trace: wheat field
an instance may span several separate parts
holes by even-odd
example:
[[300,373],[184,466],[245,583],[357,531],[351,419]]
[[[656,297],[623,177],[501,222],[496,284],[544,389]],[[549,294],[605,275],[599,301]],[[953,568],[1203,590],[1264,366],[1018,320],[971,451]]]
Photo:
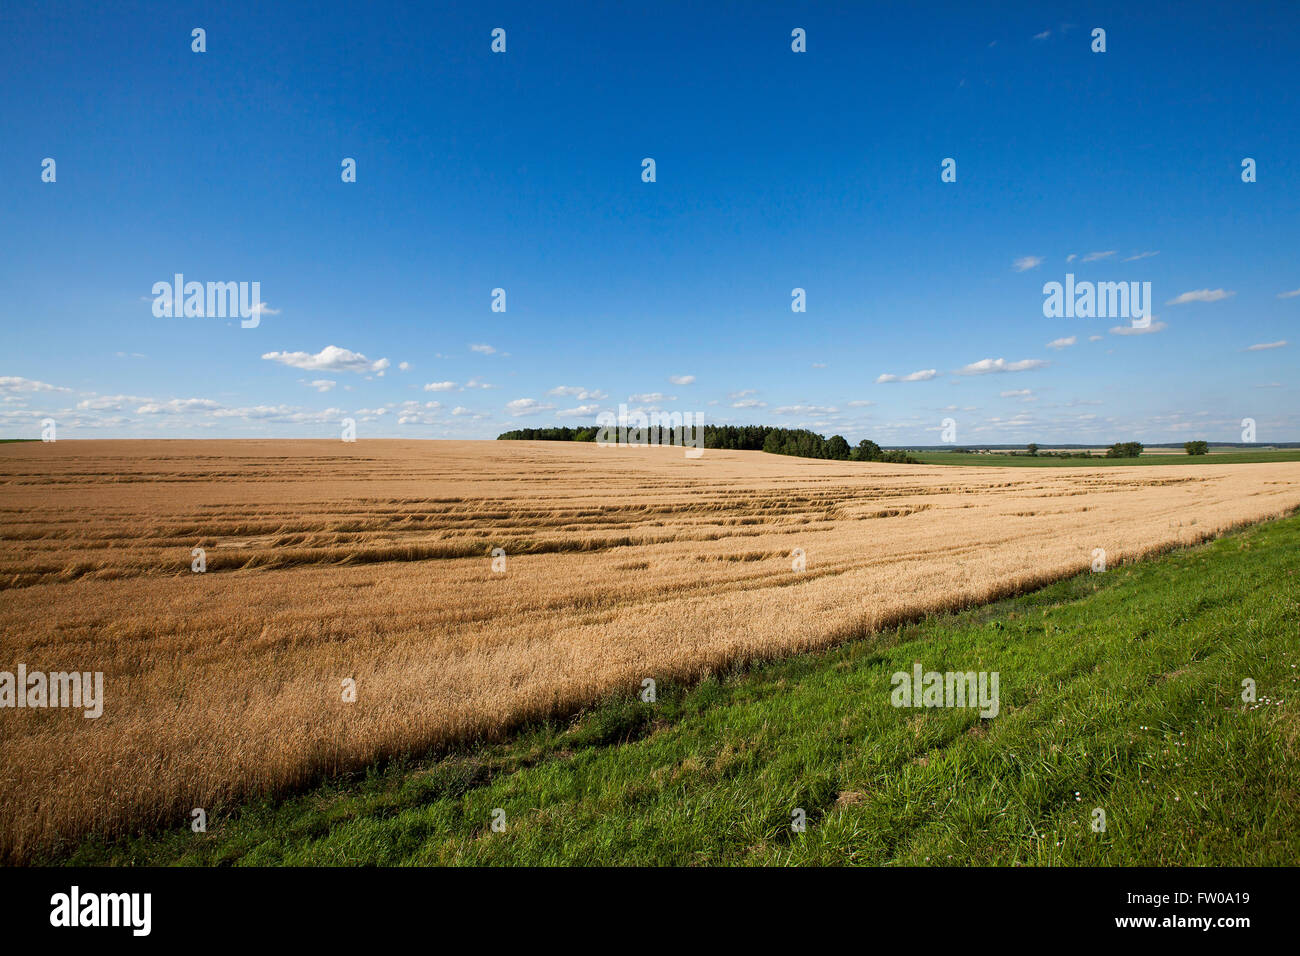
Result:
[[[727,664],[825,646],[925,613],[983,602],[1088,569],[1101,548],[1109,567],[1300,508],[1300,463],[1027,469],[853,463],[712,450],[691,461],[678,449],[539,442],[261,441],[70,441],[0,445],[0,671],[103,671],[105,712],[96,720],[68,710],[0,709],[0,858],[19,862],[93,832],[120,834],[146,827],[186,825],[193,807],[214,811],[251,796],[271,795],[390,756],[498,736],[524,720],[565,714],[612,691],[637,690],[643,680],[689,679]],[[191,571],[194,548],[206,551],[206,572]],[[492,567],[495,547],[505,549],[505,570]],[[343,700],[347,678],[355,680],[356,700]]]

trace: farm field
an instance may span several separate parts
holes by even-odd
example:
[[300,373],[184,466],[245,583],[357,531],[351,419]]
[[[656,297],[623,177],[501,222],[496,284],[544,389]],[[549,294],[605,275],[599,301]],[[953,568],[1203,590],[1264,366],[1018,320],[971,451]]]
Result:
[[1212,449],[1207,456],[1191,456],[1182,451],[1163,449],[1149,449],[1137,458],[1103,458],[1103,452],[1094,451],[1092,460],[1053,458],[1043,452],[1036,456],[1021,455],[1013,456],[1005,453],[975,454],[948,452],[914,451],[909,453],[919,461],[928,464],[999,467],[1061,467],[1070,468],[1152,466],[1180,466],[1214,464],[1239,464],[1285,462],[1300,462],[1300,449],[1275,449],[1255,451],[1243,451],[1236,449],[1218,450]]
[[[1300,548],[1300,517],[1289,517],[1100,575],[1084,573],[1025,595],[884,630],[873,638],[722,673],[690,686],[663,684],[653,705],[623,692],[567,720],[537,722],[505,742],[424,759],[404,760],[333,780],[295,796],[236,807],[199,836],[183,825],[132,840],[90,840],[56,861],[85,865],[536,865],[1291,866],[1300,855],[1300,722],[1292,696],[1300,689],[1300,654],[1294,640],[1300,591],[1293,557]],[[965,671],[1000,662],[1002,711],[992,723],[959,709],[898,712],[888,704],[892,674],[916,663]],[[1256,683],[1256,703],[1241,700],[1245,675]],[[807,815],[804,833],[791,828],[795,808]],[[507,826],[494,833],[488,823],[499,808]]]
[[[1085,571],[1102,548],[1110,569],[1253,522],[1288,514],[1300,505],[1300,466],[1292,462],[1038,471],[851,463],[711,450],[695,461],[670,448],[627,449],[540,442],[117,441],[9,444],[0,449],[0,669],[104,671],[106,694],[101,718],[54,710],[0,710],[0,855],[12,861],[68,852],[86,839],[182,825],[196,806],[214,814],[410,754],[463,745],[495,746],[528,722],[555,720],[652,679],[668,687],[755,661],[818,649],[933,614],[1007,597]],[[193,548],[206,551],[206,572],[191,572]],[[342,700],[341,682],[356,680],[356,702]],[[505,549],[505,571],[492,570],[493,548]]]

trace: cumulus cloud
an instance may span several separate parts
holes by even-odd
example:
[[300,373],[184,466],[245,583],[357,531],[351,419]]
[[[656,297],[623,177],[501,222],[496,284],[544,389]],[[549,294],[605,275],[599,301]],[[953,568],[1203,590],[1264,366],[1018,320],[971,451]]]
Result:
[[1226,291],[1222,288],[1213,290],[1209,289],[1196,290],[1183,293],[1165,304],[1172,305],[1184,304],[1191,302],[1213,302],[1222,300],[1234,295],[1236,291]]
[[350,372],[376,372],[381,373],[391,365],[387,357],[372,361],[363,354],[331,345],[314,354],[301,351],[291,352],[269,352],[262,355],[262,359],[309,371]]
[[936,369],[926,369],[917,371],[901,376],[887,373],[879,375],[876,380],[876,384],[885,383],[927,381],[936,377],[938,373]]
[[1111,334],[1118,335],[1132,335],[1153,334],[1165,330],[1167,327],[1166,323],[1159,321],[1151,321],[1149,325],[1145,327],[1135,327],[1131,325],[1126,325],[1113,327],[1109,330]]
[[69,388],[56,386],[40,381],[14,376],[0,376],[0,391],[9,392],[70,392]]
[[150,402],[139,406],[136,410],[136,414],[152,414],[183,413],[201,411],[213,411],[220,412],[224,410],[220,403],[210,399],[194,398],[187,399],[173,399],[163,402]]
[[548,395],[577,398],[579,401],[602,400],[608,396],[602,390],[590,390],[585,388],[572,386],[559,386],[548,391]]
[[309,381],[304,381],[308,386],[314,388],[319,392],[327,392],[336,386],[338,382],[328,379],[316,379]]
[[642,393],[629,395],[628,401],[639,403],[654,403],[667,401],[670,402],[677,401],[677,396],[667,396],[662,393],[656,392],[651,393]]
[[553,410],[555,406],[551,404],[544,404],[533,398],[519,398],[507,403],[506,410],[509,414],[516,417],[541,413],[545,411]]
[[1070,336],[1068,337],[1058,338],[1048,343],[1046,347],[1052,349],[1061,349],[1073,346],[1077,343],[1077,336]]
[[137,405],[150,402],[150,398],[138,396],[115,395],[113,396],[97,396],[78,402],[76,407],[80,410],[93,410],[98,411],[117,410],[130,405]]
[[491,345],[483,343],[469,345],[470,350],[476,353],[487,355],[495,354],[497,350]]
[[1044,360],[1034,359],[1025,359],[1012,362],[1008,362],[1002,358],[981,360],[968,364],[955,372],[959,375],[974,375],[1017,372],[1045,368],[1049,363]]
[[458,387],[458,383],[451,381],[444,381],[440,382],[434,382],[428,383],[423,386],[424,390],[433,392],[454,390]]
[[680,386],[685,386],[693,384],[695,381],[695,375],[672,375],[669,380],[672,384]]
[[839,410],[833,407],[798,404],[797,405],[783,406],[773,409],[773,414],[782,415],[825,415],[834,414]]

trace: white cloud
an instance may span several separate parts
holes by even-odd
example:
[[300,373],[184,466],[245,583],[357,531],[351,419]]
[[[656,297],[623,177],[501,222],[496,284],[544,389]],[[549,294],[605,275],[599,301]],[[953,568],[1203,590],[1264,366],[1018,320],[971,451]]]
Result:
[[1044,257],[1036,256],[1023,256],[1013,261],[1012,267],[1018,272],[1024,272],[1038,267],[1044,261]]
[[219,412],[223,411],[221,404],[211,399],[191,398],[189,399],[172,399],[165,402],[150,402],[142,405],[136,409],[136,414],[157,414],[180,413],[203,411],[210,411]]
[[400,371],[408,371],[411,367],[409,362],[404,361],[399,363],[398,367]]
[[[423,403],[408,400],[399,404],[395,409],[396,415],[396,424],[401,425],[430,425],[441,424],[438,413],[442,405],[436,401],[428,401]],[[378,414],[386,414],[388,409],[379,409]]]
[[1056,339],[1051,342],[1047,343],[1046,347],[1052,349],[1061,349],[1073,346],[1077,343],[1077,336],[1071,336]]
[[557,414],[564,417],[587,417],[595,414],[600,408],[599,404],[584,404],[571,409],[563,410]]
[[684,386],[694,384],[695,380],[695,375],[672,375],[669,380],[673,385]]
[[303,351],[291,352],[270,352],[262,355],[262,359],[273,361],[296,368],[313,371],[350,372],[382,372],[389,367],[390,363],[387,357],[372,361],[362,354],[330,345],[314,355]]
[[117,410],[129,405],[137,405],[150,402],[150,398],[137,396],[116,395],[114,396],[98,396],[78,402],[77,409],[82,410]]
[[1172,305],[1183,304],[1191,302],[1210,302],[1219,301],[1234,295],[1235,291],[1226,291],[1220,288],[1215,290],[1203,289],[1183,293],[1165,304]]
[[1034,35],[1033,40],[1044,40],[1050,37],[1051,33],[1050,29]]
[[1109,330],[1111,334],[1118,335],[1132,335],[1153,334],[1164,330],[1168,327],[1163,321],[1151,321],[1149,325],[1145,327],[1135,327],[1131,325],[1119,326],[1114,327]]
[[767,407],[767,403],[756,399],[743,399],[732,403],[731,407],[736,409],[751,408],[763,408]]
[[629,395],[628,402],[644,403],[671,402],[677,401],[677,396],[667,396],[662,393],[656,392],[651,393],[642,393]]
[[69,388],[56,386],[40,381],[14,376],[0,376],[0,391],[11,392],[70,392]]
[[1160,251],[1143,251],[1145,252],[1138,253],[1123,260],[1125,262],[1130,262],[1139,260],[1158,255]]
[[315,388],[319,392],[327,392],[337,385],[336,381],[328,379],[315,379],[317,380],[305,381],[304,383],[311,387]]
[[516,417],[540,413],[546,411],[552,410],[556,407],[551,404],[543,404],[532,398],[521,398],[507,402],[506,409],[509,414]]
[[848,407],[865,407],[874,406],[876,403],[872,401],[862,400],[853,400],[846,403]]
[[1115,250],[1110,251],[1092,252],[1083,257],[1082,262],[1087,263],[1106,259],[1115,255]]
[[834,407],[819,406],[799,404],[799,405],[784,406],[773,409],[773,414],[782,415],[806,415],[810,414],[819,415],[835,414],[839,410]]
[[572,386],[559,386],[550,390],[548,394],[554,396],[573,397],[581,401],[594,400],[604,400],[607,396],[602,390],[589,390],[585,388]]
[[333,408],[322,411],[310,411],[283,405],[273,406],[258,406],[235,408],[218,407],[212,410],[213,417],[224,419],[238,418],[248,421],[268,421],[297,424],[307,422],[322,423],[326,422],[335,423],[345,414],[341,409]]
[[481,354],[490,355],[495,354],[497,350],[491,345],[483,343],[471,344],[469,347],[471,351]]
[[428,383],[423,386],[423,390],[432,392],[443,391],[448,391],[455,390],[459,385],[453,381],[444,381],[442,382],[436,382]]
[[1100,335],[1089,335],[1089,342],[1095,342],[1103,340],[1104,336]]
[[1290,344],[1285,340],[1280,340],[1275,342],[1250,345],[1245,351],[1258,351],[1269,350],[1284,347]]
[[1013,362],[1008,362],[1002,358],[996,359],[984,359],[969,364],[957,370],[955,374],[970,375],[1016,372],[1039,369],[1050,364],[1044,360],[1032,359],[1026,359]]
[[1292,298],[1300,296],[1300,289],[1283,292],[1278,294],[1276,298]]
[[928,381],[936,377],[938,373],[936,369],[927,369],[925,370],[920,370],[902,376],[885,373],[880,375],[876,380],[877,384],[883,383],[906,382]]

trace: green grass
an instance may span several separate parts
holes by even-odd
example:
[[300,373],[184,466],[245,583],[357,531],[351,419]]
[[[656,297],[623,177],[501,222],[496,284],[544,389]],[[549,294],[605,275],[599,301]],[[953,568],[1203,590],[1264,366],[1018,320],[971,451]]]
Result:
[[[917,622],[823,652],[792,657],[685,686],[660,686],[657,704],[642,704],[632,690],[568,721],[533,726],[507,742],[392,764],[279,801],[210,811],[209,832],[195,835],[187,827],[119,842],[91,840],[50,861],[83,864],[474,864],[1293,865],[1300,856],[1300,764],[1295,694],[1300,678],[1297,618],[1300,517],[1292,516],[1146,562],[1075,577],[1021,597]],[[899,710],[890,705],[891,673],[910,670],[916,660],[928,670],[997,670],[1002,711],[990,721],[967,709]],[[1242,703],[1242,678],[1256,680],[1260,704]],[[789,825],[795,807],[807,811],[807,832],[794,834]],[[493,808],[506,810],[506,831],[491,832]],[[1097,806],[1108,815],[1104,834],[1089,827]]]
[[1106,466],[1228,464],[1300,461],[1300,449],[1273,449],[1256,451],[1223,451],[1201,456],[1191,456],[1181,452],[1168,454],[1147,453],[1137,458],[1104,458],[1104,452],[1094,452],[1091,459],[1073,458],[1065,459],[1045,454],[1030,456],[1023,454],[1014,456],[1004,453],[978,454],[950,452],[930,452],[914,451],[909,453],[922,464],[1029,467],[1087,467]]

